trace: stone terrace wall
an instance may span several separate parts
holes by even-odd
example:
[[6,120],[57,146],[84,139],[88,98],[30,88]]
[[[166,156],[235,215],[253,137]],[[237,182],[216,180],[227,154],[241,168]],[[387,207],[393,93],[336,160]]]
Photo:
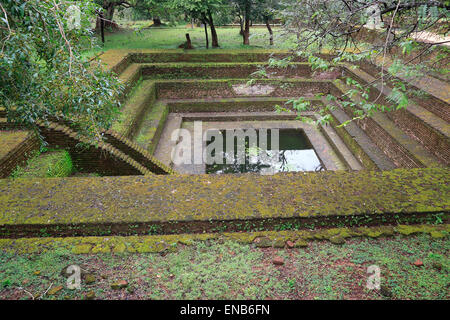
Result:
[[[225,79],[248,78],[253,73],[259,70],[262,64],[256,63],[240,63],[234,64],[222,63],[206,64],[200,64],[156,64],[152,65],[146,64],[142,64],[142,75],[144,78],[159,79],[188,79],[192,78],[197,79]],[[267,74],[274,78],[278,77],[289,78],[297,78],[301,77],[306,78],[310,78],[312,73],[310,65],[303,63],[295,63],[286,68],[266,68]]]
[[[243,97],[233,92],[233,85],[245,85],[246,81],[232,80],[215,80],[207,81],[198,80],[194,81],[160,81],[156,82],[157,88],[158,99],[187,99],[210,98],[222,98]],[[260,96],[282,97],[299,96],[312,97],[318,93],[328,93],[331,89],[332,85],[330,81],[315,81],[305,80],[301,81],[289,80],[269,80],[265,81],[259,80],[255,83],[265,86],[273,86],[274,90],[272,93]]]

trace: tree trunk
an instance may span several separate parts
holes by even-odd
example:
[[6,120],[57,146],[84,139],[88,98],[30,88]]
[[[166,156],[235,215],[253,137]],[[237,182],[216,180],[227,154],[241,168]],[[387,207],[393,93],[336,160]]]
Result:
[[96,24],[96,29],[97,33],[102,28],[101,23],[103,20],[103,28],[109,28],[113,30],[118,29],[119,29],[118,25],[117,24],[113,22],[113,19],[115,11],[116,4],[106,1],[104,1],[103,6],[102,6],[104,14],[102,12],[102,19],[104,20],[97,19]]
[[246,45],[250,45],[249,41],[250,31],[250,20],[246,14],[245,21],[245,26],[243,34],[243,44]]
[[245,9],[244,16],[245,24],[243,36],[243,44],[245,45],[249,45],[250,27],[250,19],[251,9],[251,5],[250,1],[247,1],[245,5]]
[[270,38],[269,37],[270,43],[270,45],[273,45],[274,44],[273,39],[273,33],[272,29],[270,25],[269,19],[266,16],[265,18],[265,23],[267,28],[269,32]]
[[107,15],[106,19],[112,21],[114,16],[115,8],[115,4],[111,3],[110,3],[106,9],[107,11]]
[[186,44],[185,49],[193,49],[193,48],[190,37],[189,33],[186,33]]
[[212,47],[215,48],[219,47],[218,38],[218,37],[214,24],[211,12],[209,10],[208,13],[209,21],[208,21],[210,26],[212,43]]
[[159,27],[163,24],[162,23],[159,17],[153,17],[153,26],[155,27]]
[[206,20],[203,20],[205,35],[206,43],[206,47],[208,50],[209,46],[209,42],[208,35],[207,24]]
[[242,17],[239,15],[240,31],[239,35],[240,34],[242,37],[244,33],[244,25]]
[[100,24],[100,29],[102,42],[103,44],[105,43],[104,28],[105,22],[104,24],[103,14],[101,13],[99,14]]

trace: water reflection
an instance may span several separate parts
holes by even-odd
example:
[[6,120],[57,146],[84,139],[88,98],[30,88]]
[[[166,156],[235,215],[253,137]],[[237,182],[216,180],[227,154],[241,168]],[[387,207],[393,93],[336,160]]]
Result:
[[[235,152],[228,153],[224,152],[220,152],[220,158],[223,159],[222,163],[217,163],[206,165],[206,173],[213,174],[226,174],[251,172],[265,174],[271,174],[281,172],[316,171],[320,171],[324,169],[313,148],[307,137],[302,130],[288,129],[284,130],[279,130],[279,150],[267,150],[257,147],[248,148],[248,142],[246,142],[245,155],[245,163],[238,161],[236,141],[235,139]],[[226,148],[226,135],[224,131],[221,131],[223,139],[224,151]],[[266,146],[272,146],[270,139],[270,135],[268,135],[269,142]],[[212,142],[207,139],[207,144]],[[211,155],[215,158],[215,152]]]

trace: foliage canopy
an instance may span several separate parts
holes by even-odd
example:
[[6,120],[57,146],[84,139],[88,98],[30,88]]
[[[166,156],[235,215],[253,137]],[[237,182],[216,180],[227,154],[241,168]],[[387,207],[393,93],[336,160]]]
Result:
[[83,58],[82,51],[93,39],[91,32],[91,20],[98,8],[91,0],[83,0],[77,2],[79,12],[68,3],[55,0],[4,0],[0,5],[1,16],[0,21],[0,105],[6,109],[8,120],[35,129],[37,121],[50,121],[55,120],[71,122],[78,131],[92,137],[101,138],[101,130],[110,126],[117,116],[119,108],[118,97],[122,89],[121,84],[113,75],[103,70],[99,64],[95,64]]

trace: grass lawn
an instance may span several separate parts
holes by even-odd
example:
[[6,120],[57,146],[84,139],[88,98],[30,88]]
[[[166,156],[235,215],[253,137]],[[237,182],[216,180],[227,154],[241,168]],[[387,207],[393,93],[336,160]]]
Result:
[[[30,299],[31,295],[45,299],[85,299],[87,294],[95,295],[96,299],[298,299],[448,299],[450,281],[448,275],[450,264],[448,257],[450,245],[446,239],[434,239],[424,235],[379,239],[353,239],[340,246],[325,242],[313,242],[306,248],[291,249],[257,248],[232,242],[199,242],[191,246],[179,246],[176,251],[165,255],[157,254],[118,254],[74,255],[68,252],[55,250],[36,255],[16,255],[0,252],[0,299]],[[85,276],[80,290],[68,290],[65,285],[66,278],[62,274],[62,270],[70,264],[78,264],[89,276]],[[366,289],[368,266],[374,264],[380,266],[382,291]],[[111,289],[111,284],[120,280],[128,281],[128,287],[118,290]],[[284,265],[275,265],[272,260],[276,255],[284,260]],[[417,266],[413,263],[419,259],[423,262],[423,266]],[[90,284],[85,283],[90,278]]]
[[[149,28],[138,31],[129,30],[106,34],[104,47],[100,42],[100,48],[88,50],[86,54],[90,56],[101,51],[105,51],[111,49],[171,49],[178,48],[179,45],[185,42],[185,34],[189,33],[194,47],[198,49],[206,49],[205,40],[204,29],[197,27],[193,29],[184,27],[168,28],[165,27],[161,28]],[[235,49],[280,48],[292,48],[292,43],[281,36],[281,28],[274,28],[274,36],[275,46],[269,46],[269,36],[267,28],[257,27],[251,28],[250,46],[244,46],[242,43],[242,36],[239,35],[239,29],[231,27],[218,27],[217,30],[220,48],[231,49]],[[208,28],[209,38],[211,36]]]

